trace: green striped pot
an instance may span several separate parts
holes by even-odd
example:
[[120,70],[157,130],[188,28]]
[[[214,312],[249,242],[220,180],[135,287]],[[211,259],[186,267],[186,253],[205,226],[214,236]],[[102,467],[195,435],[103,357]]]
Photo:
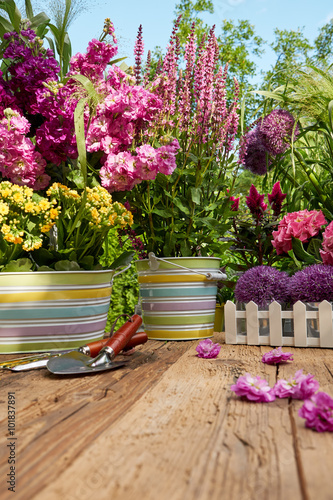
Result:
[[[151,269],[149,259],[145,259],[135,262],[137,271],[140,290],[140,297],[144,328],[149,338],[157,340],[189,340],[207,338],[212,336],[214,329],[214,324],[216,304],[217,280],[210,280],[204,275],[207,273],[218,272],[220,265],[220,259],[212,257],[180,257],[178,258],[165,258],[168,262],[160,261],[157,270]],[[188,269],[177,268],[173,264],[180,265]]]
[[112,285],[111,281],[115,271],[109,270],[83,271],[8,273],[0,273],[0,353],[18,353],[48,351],[80,347],[85,344],[103,338],[109,309]]

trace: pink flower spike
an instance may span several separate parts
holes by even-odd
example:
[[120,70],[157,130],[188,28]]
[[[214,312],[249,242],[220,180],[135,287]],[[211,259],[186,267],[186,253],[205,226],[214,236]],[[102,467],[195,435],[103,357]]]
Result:
[[254,377],[248,373],[243,376],[239,377],[236,383],[229,388],[238,396],[243,397],[249,401],[258,402],[270,402],[275,400],[275,395],[274,390],[270,387],[265,379],[262,379],[258,376]]
[[314,379],[313,375],[310,374],[306,375],[303,374],[303,370],[298,370],[293,378],[292,376],[288,381],[282,379],[277,382],[274,387],[273,390],[276,396],[280,398],[285,398],[290,397],[294,399],[304,400],[309,398],[314,395],[317,390],[319,389],[319,385],[318,381]]
[[293,361],[293,357],[292,359],[293,354],[289,352],[282,352],[282,347],[277,348],[264,354],[262,358],[262,362],[267,364],[272,365],[288,361],[290,360]]
[[197,354],[198,352],[198,357],[207,359],[216,358],[220,351],[221,347],[218,343],[214,344],[210,339],[206,339],[201,341],[200,342],[196,348]]
[[313,429],[319,432],[324,432],[326,431],[333,432],[333,399],[326,393],[322,392],[318,392],[309,399],[305,401],[303,405],[298,412],[299,416],[305,419],[305,427]]

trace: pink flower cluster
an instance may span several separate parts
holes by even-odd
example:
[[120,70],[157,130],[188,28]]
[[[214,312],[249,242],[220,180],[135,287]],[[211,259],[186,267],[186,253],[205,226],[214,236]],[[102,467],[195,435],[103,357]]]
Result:
[[303,243],[308,241],[311,237],[316,236],[319,232],[321,227],[327,223],[321,210],[316,210],[308,211],[307,209],[296,212],[289,213],[283,217],[278,226],[278,229],[272,233],[273,237],[272,244],[276,249],[278,255],[285,253],[292,249],[292,238],[297,238]]
[[247,372],[244,376],[240,376],[235,384],[230,387],[230,388],[236,395],[244,398],[250,401],[257,402],[270,402],[275,400],[274,390],[271,388],[266,380],[256,376],[255,377],[248,373]]
[[221,347],[218,343],[213,343],[212,340],[208,339],[204,339],[197,345],[196,350],[198,354],[198,357],[203,358],[211,359],[212,358],[216,358],[220,351]]
[[251,401],[260,402],[269,402],[275,400],[276,397],[282,398],[286,398],[290,397],[294,399],[299,399],[304,400],[310,398],[319,389],[319,384],[311,374],[304,375],[301,369],[296,374],[287,381],[282,379],[277,382],[272,389],[264,378],[263,380],[258,376],[254,377],[248,373],[238,378],[237,383],[231,386],[231,390],[235,392],[235,394]]
[[290,397],[293,399],[299,399],[304,400],[312,396],[319,388],[319,384],[317,380],[310,374],[305,375],[302,370],[298,370],[293,378],[291,377],[287,380],[280,379],[275,385],[273,389],[276,396],[280,398],[285,398]]
[[[319,388],[319,382],[310,374],[303,374],[303,370],[298,370],[295,375],[287,380],[280,379],[272,389],[266,380],[248,373],[238,378],[236,384],[231,385],[230,389],[238,396],[253,402],[271,402],[277,398],[288,398],[304,400],[304,404],[299,411],[299,416],[305,419],[305,426],[318,432],[333,431],[333,399],[327,394],[323,392],[316,392]],[[281,347],[265,354],[262,359],[263,363],[274,364],[283,361],[292,360],[291,353],[282,353]]]
[[30,130],[30,125],[27,119],[23,117],[17,112],[7,108],[4,112],[5,116],[0,122],[0,171],[3,177],[18,185],[25,185],[36,190],[43,189],[49,184],[50,178],[45,172],[46,161],[42,157],[40,153],[35,150],[35,147],[30,139],[24,135]]
[[[154,179],[158,173],[170,175],[176,167],[175,158],[179,148],[177,140],[170,136],[163,141],[164,132],[159,132],[157,138],[152,138],[154,122],[162,107],[162,100],[156,95],[135,83],[135,79],[125,73],[115,65],[111,65],[105,77],[104,72],[117,52],[117,46],[95,39],[89,43],[86,54],[78,54],[71,59],[69,77],[64,84],[57,82],[59,69],[50,50],[46,51],[38,45],[38,39],[33,30],[23,30],[20,35],[10,32],[6,38],[10,41],[5,55],[13,60],[8,70],[11,77],[10,82],[0,82],[0,96],[15,109],[29,112],[34,128],[29,132],[36,137],[37,152],[30,140],[25,137],[26,132],[10,131],[16,137],[9,142],[7,133],[2,138],[3,151],[0,162],[3,174],[14,182],[40,188],[45,186],[49,177],[43,175],[46,161],[58,166],[62,163],[78,157],[74,121],[74,112],[79,100],[87,95],[85,88],[75,77],[78,73],[90,79],[96,92],[93,105],[94,111],[90,116],[88,103],[84,113],[86,148],[89,154],[88,161],[100,175],[101,184],[111,192],[129,190],[142,181]],[[105,36],[111,35],[115,44],[116,40],[112,23],[107,18],[104,29]],[[20,144],[17,135],[21,134]]]
[[289,352],[282,352],[282,347],[277,348],[264,354],[262,358],[262,362],[270,365],[274,365],[277,364],[291,360],[293,360],[293,354]]
[[333,222],[331,222],[325,229],[323,233],[323,239],[322,246],[323,250],[320,250],[320,254],[323,262],[324,264],[333,265]]
[[305,419],[305,423],[306,427],[316,430],[318,432],[324,432],[326,431],[333,432],[333,400],[327,393],[319,392],[315,394],[310,398],[306,400],[303,405],[300,409],[298,415]]

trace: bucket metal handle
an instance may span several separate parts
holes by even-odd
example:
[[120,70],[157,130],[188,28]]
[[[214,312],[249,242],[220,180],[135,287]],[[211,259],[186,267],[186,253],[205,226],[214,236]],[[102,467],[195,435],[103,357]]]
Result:
[[156,271],[159,267],[159,261],[161,261],[170,264],[174,266],[194,273],[195,274],[204,276],[209,280],[220,280],[228,278],[225,274],[220,271],[218,271],[203,273],[180,265],[162,258],[156,257],[154,253],[150,252],[148,255],[149,260],[148,264],[150,268],[152,271]]
[[125,267],[119,271],[113,274],[113,276],[112,276],[110,284],[112,285],[113,283],[114,278],[119,275],[126,271],[131,267],[131,263],[129,264]]

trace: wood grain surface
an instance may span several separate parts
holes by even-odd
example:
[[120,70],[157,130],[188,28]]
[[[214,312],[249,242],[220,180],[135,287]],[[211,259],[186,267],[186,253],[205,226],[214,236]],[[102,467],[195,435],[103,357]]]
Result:
[[[320,388],[332,396],[333,350],[287,348],[294,353],[294,362],[277,367],[261,364],[262,355],[269,347],[224,345],[224,334],[218,333],[213,340],[223,344],[218,358],[210,360],[197,358],[195,348],[199,341],[167,342],[151,341],[137,348],[132,356],[118,357],[129,362],[124,368],[85,376],[55,376],[44,369],[21,373],[1,371],[1,416],[0,495],[2,499],[67,500],[109,499],[116,500],[290,500],[333,500],[333,490],[330,471],[333,460],[333,439],[330,433],[319,433],[306,429],[297,412],[303,402],[283,399],[267,404],[245,402],[233,395],[229,387],[241,375],[247,372],[264,376],[272,386],[278,378],[288,378],[301,368],[307,373],[312,373],[320,384]],[[8,452],[7,391],[16,391],[17,481],[15,493],[7,490]],[[10,358],[1,355],[0,360]]]

